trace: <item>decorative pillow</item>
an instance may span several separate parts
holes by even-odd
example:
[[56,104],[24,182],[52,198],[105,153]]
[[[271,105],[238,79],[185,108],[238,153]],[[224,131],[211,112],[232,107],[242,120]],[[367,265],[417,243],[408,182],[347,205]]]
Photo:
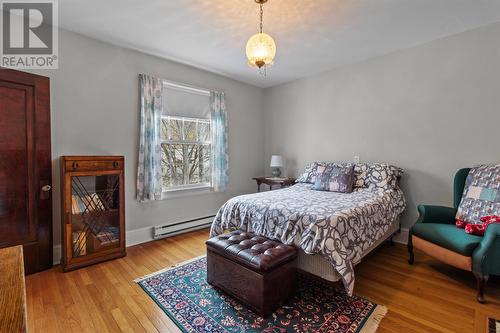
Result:
[[373,188],[385,190],[393,189],[397,187],[399,179],[404,171],[400,168],[392,165],[377,163],[368,164],[366,163],[359,163],[354,166],[355,183],[354,188]]
[[316,172],[317,164],[317,162],[313,162],[306,165],[306,166],[302,174],[297,178],[296,182],[299,183],[312,183],[312,179]]
[[312,188],[315,190],[348,193],[352,192],[354,179],[354,166],[341,167],[334,165],[330,165],[326,166],[318,166],[316,173],[314,186]]
[[480,217],[500,214],[500,165],[482,165],[471,169],[467,177],[462,198],[457,211],[456,219],[475,224],[482,224]]
[[296,181],[298,183],[315,183],[316,179],[317,168],[320,166],[326,167],[329,166],[333,167],[333,166],[341,168],[352,165],[350,164],[345,164],[333,162],[311,162],[313,163],[308,164],[303,172]]
[[496,215],[493,215],[489,216],[485,216],[480,218],[481,224],[468,223],[464,221],[460,220],[456,220],[456,226],[465,230],[466,233],[480,236],[484,236],[485,233],[487,229],[490,224],[499,223],[500,223],[500,216]]

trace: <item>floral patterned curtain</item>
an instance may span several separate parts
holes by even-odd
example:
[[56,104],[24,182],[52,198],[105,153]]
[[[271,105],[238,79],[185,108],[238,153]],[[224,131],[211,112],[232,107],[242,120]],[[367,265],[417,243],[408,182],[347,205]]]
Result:
[[161,200],[162,194],[161,148],[160,137],[162,106],[162,79],[142,74],[139,75],[140,87],[140,135],[138,165],[137,184],[137,199],[142,202],[152,200]]
[[212,186],[214,191],[223,191],[226,189],[229,180],[228,175],[228,167],[227,122],[227,117],[224,92],[211,92],[210,97],[210,109],[211,113],[212,135]]

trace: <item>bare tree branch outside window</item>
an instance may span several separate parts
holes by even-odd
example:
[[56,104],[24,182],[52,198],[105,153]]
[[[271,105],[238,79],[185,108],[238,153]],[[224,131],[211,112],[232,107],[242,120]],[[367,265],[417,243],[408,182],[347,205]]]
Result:
[[210,120],[181,117],[176,117],[164,116],[162,120],[161,134],[163,186],[166,190],[170,189],[195,186],[210,186],[211,182],[211,147]]

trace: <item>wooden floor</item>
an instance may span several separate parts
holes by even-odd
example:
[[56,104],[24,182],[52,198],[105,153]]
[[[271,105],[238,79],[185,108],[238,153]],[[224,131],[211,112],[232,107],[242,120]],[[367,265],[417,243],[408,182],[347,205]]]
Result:
[[[59,267],[26,277],[29,326],[30,332],[50,333],[55,332],[178,332],[178,330],[145,292],[132,280],[171,265],[205,253],[204,241],[208,238],[208,231],[204,230],[127,248],[127,257],[81,269],[70,273],[63,273]],[[365,297],[388,307],[389,312],[382,321],[378,332],[404,333],[419,332],[486,332],[486,316],[500,317],[500,279],[496,278],[489,282],[486,294],[487,304],[479,304],[474,299],[475,282],[471,274],[444,265],[416,251],[416,263],[412,266],[407,264],[406,248],[401,245],[391,246],[387,244],[383,246],[357,267],[355,294]]]

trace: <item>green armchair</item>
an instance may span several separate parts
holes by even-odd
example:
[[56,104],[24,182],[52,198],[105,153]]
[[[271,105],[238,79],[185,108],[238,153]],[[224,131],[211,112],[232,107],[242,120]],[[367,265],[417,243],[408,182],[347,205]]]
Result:
[[493,224],[489,225],[483,237],[468,234],[455,226],[455,216],[462,197],[466,179],[471,168],[464,168],[457,172],[454,179],[454,208],[440,206],[422,205],[418,206],[419,217],[415,225],[411,227],[408,241],[409,263],[413,265],[414,259],[413,249],[416,248],[439,260],[459,268],[472,272],[477,280],[477,299],[480,303],[484,303],[484,288],[490,275],[500,275],[500,224]]

